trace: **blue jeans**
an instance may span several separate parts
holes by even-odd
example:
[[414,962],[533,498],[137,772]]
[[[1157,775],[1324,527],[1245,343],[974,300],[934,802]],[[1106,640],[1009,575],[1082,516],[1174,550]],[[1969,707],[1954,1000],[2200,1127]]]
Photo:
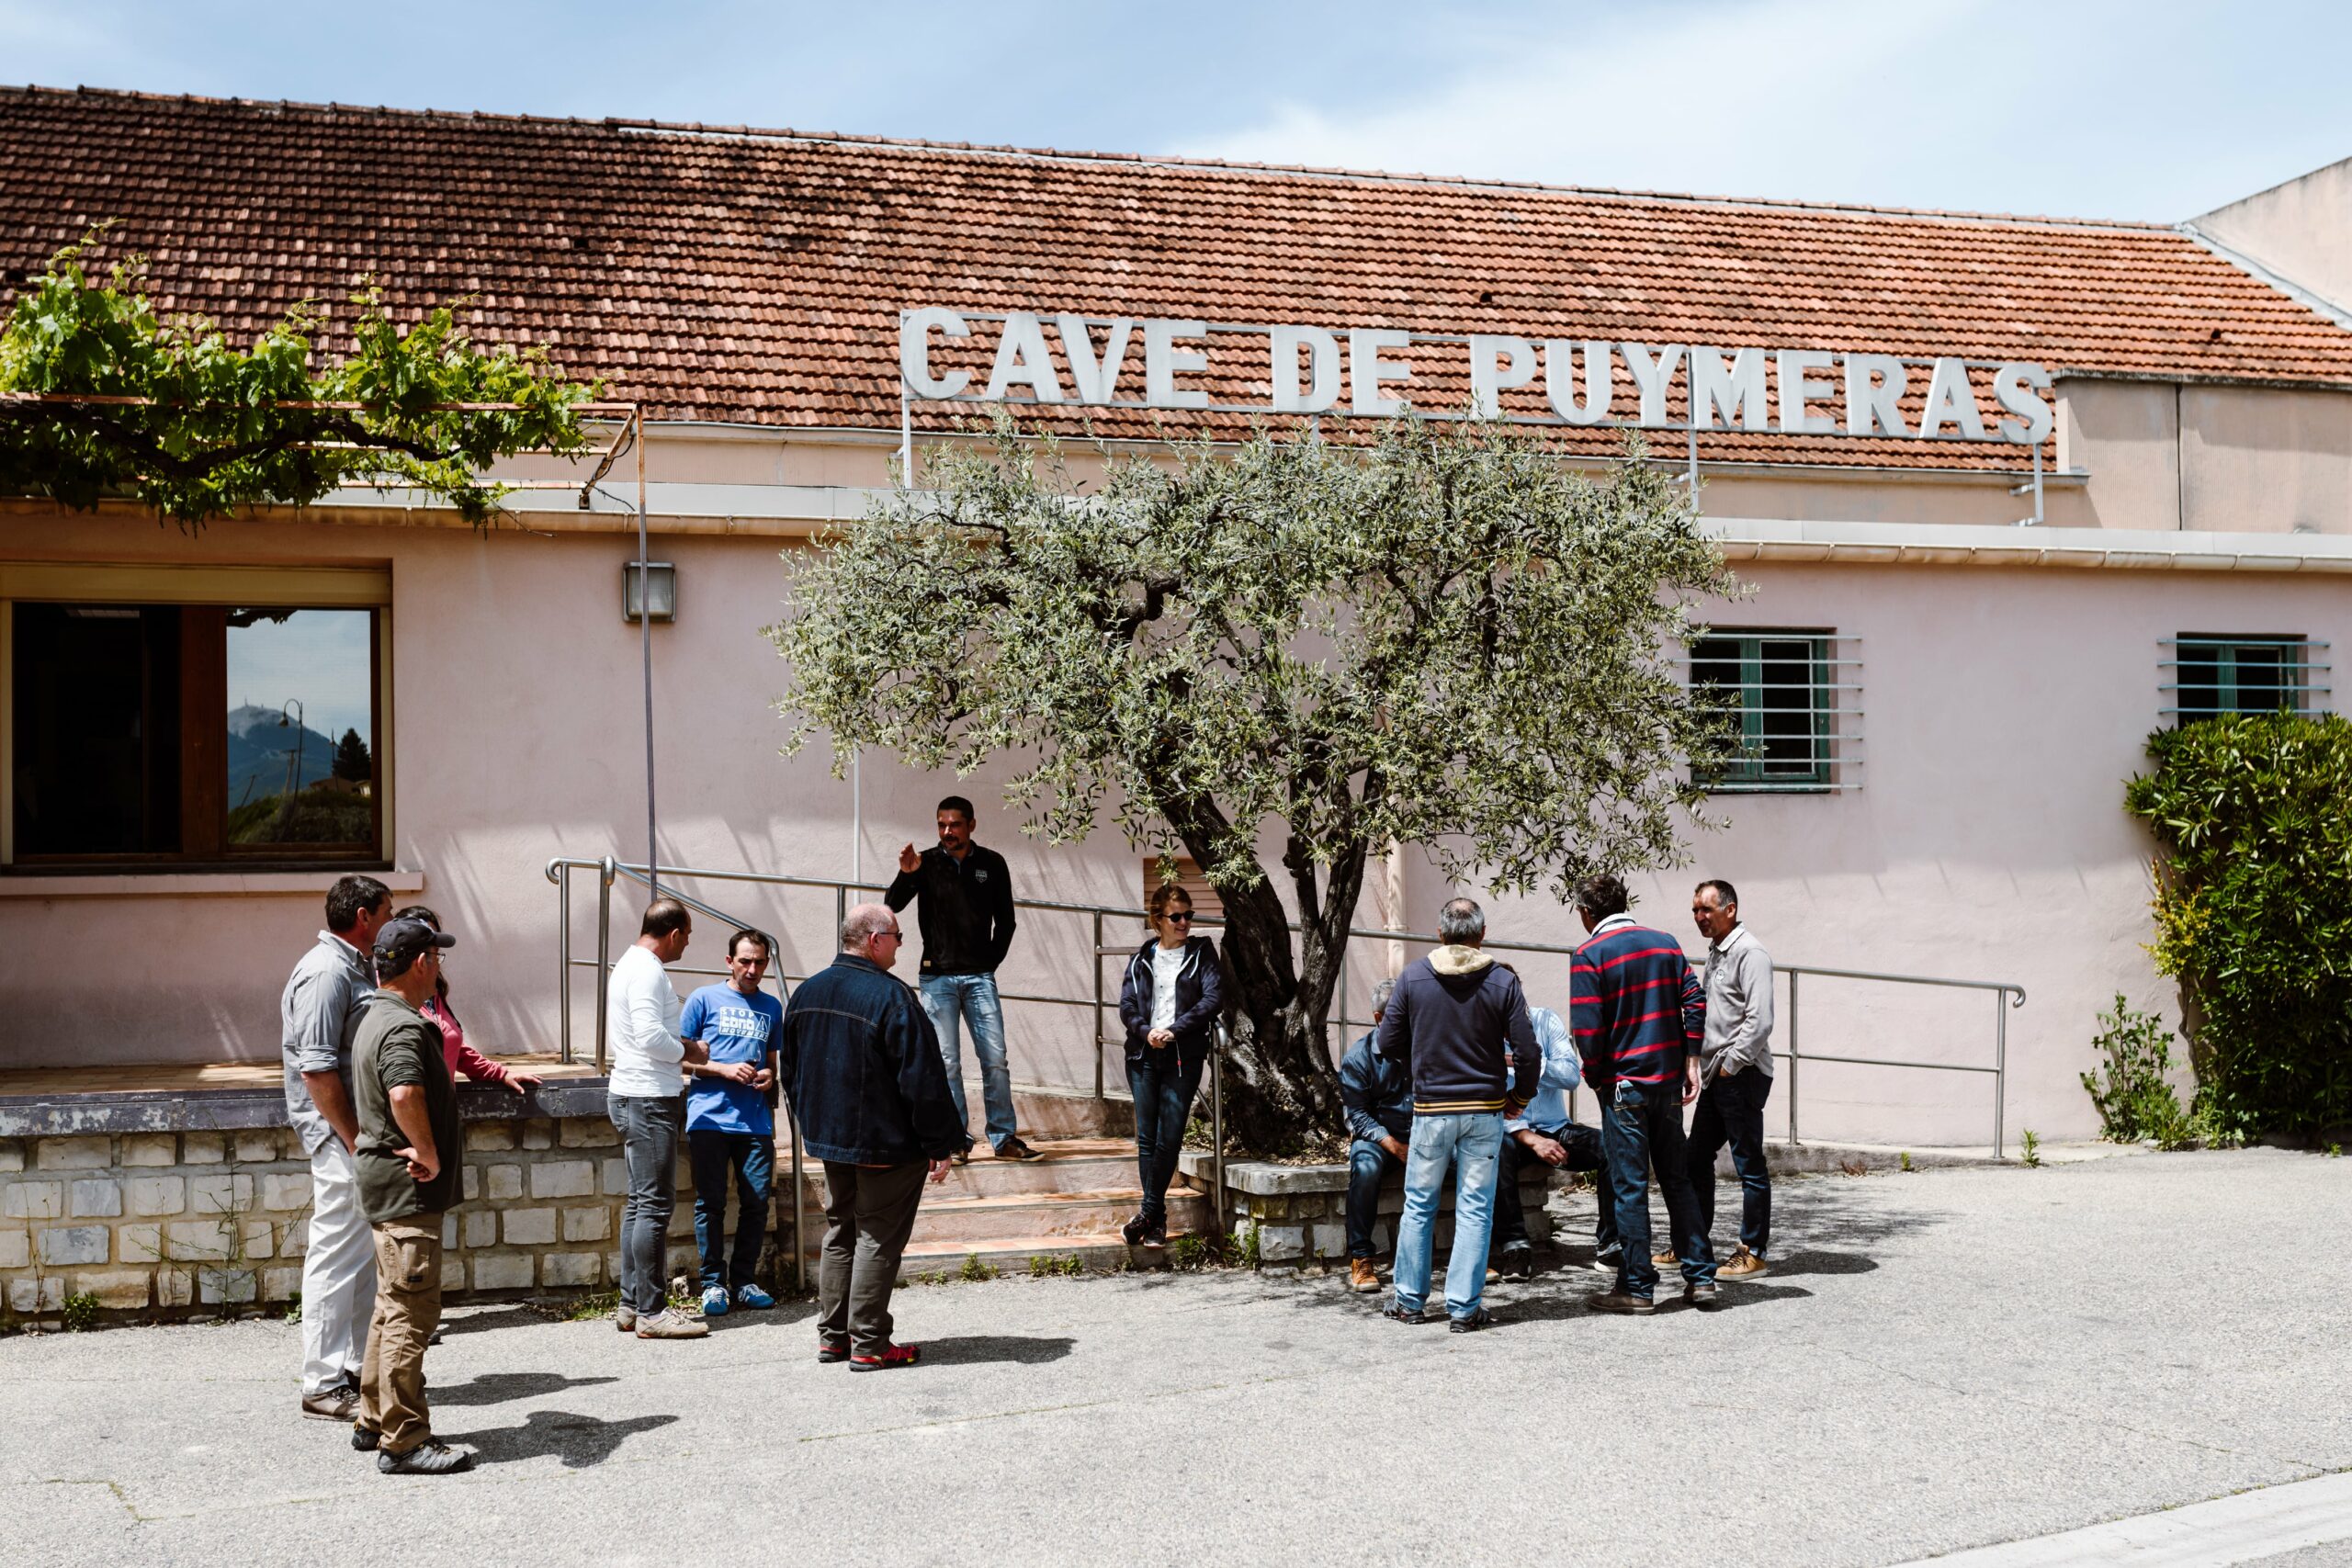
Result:
[[1688,1172],[1679,1077],[1655,1086],[1620,1080],[1602,1104],[1602,1137],[1606,1174],[1614,1202],[1617,1233],[1623,1254],[1617,1287],[1620,1292],[1645,1299],[1653,1297],[1659,1276],[1653,1263],[1648,1190],[1652,1165],[1668,1210],[1672,1244],[1686,1284],[1714,1283],[1715,1267],[1705,1234],[1698,1223],[1697,1201]]
[[1449,1317],[1466,1320],[1481,1309],[1504,1119],[1497,1111],[1416,1117],[1406,1166],[1406,1184],[1394,1266],[1394,1298],[1396,1307],[1411,1313],[1423,1308],[1430,1284],[1436,1210],[1449,1164],[1456,1164],[1453,1235],[1445,1280],[1445,1306]]
[[958,1122],[968,1131],[968,1111],[961,1068],[959,1019],[968,1024],[981,1073],[987,1134],[991,1147],[1000,1147],[1016,1133],[1001,1001],[994,974],[923,976],[919,982],[922,1006],[937,1035]]
[[1764,1114],[1773,1078],[1751,1067],[1732,1075],[1718,1075],[1701,1094],[1690,1126],[1688,1157],[1690,1175],[1696,1197],[1698,1223],[1702,1231],[1711,1233],[1714,1213],[1715,1157],[1726,1142],[1742,1188],[1741,1244],[1757,1258],[1765,1258],[1770,1238],[1771,1187],[1764,1144]]
[[666,1236],[673,1208],[676,1153],[684,1118],[683,1097],[608,1095],[608,1116],[621,1134],[628,1187],[622,1212],[619,1251],[621,1303],[646,1317],[662,1311],[667,1303]]
[[1204,1070],[1201,1063],[1180,1066],[1174,1046],[1152,1051],[1145,1063],[1129,1062],[1126,1072],[1134,1105],[1138,1170],[1142,1191],[1140,1213],[1147,1223],[1157,1227],[1166,1224],[1165,1194],[1175,1174],[1192,1105]]
[[1370,1259],[1375,1256],[1374,1235],[1381,1190],[1389,1172],[1404,1168],[1404,1164],[1380,1145],[1358,1139],[1351,1142],[1350,1178],[1345,1207],[1348,1252],[1351,1259]]
[[[775,1159],[772,1139],[758,1134],[690,1128],[685,1134],[695,1190],[695,1229],[700,1258],[700,1279],[703,1289],[717,1287],[731,1292],[752,1283],[767,1232]],[[738,1192],[736,1241],[730,1261],[726,1247],[726,1210],[730,1183]]]

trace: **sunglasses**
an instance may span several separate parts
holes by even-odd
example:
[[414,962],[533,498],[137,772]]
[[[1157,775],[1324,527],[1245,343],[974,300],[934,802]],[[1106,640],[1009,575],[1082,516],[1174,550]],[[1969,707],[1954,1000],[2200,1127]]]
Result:
[[1182,911],[1165,914],[1162,918],[1171,923],[1191,923],[1194,918],[1193,911]]

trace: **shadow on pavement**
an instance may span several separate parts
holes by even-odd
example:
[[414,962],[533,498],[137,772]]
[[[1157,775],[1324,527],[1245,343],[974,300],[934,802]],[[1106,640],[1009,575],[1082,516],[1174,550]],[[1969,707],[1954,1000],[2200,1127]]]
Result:
[[481,1332],[503,1327],[535,1325],[547,1322],[546,1314],[518,1303],[504,1306],[446,1312],[439,1326],[440,1335],[447,1336]]
[[482,1406],[553,1393],[569,1388],[613,1382],[619,1380],[610,1376],[573,1378],[552,1372],[530,1371],[481,1374],[467,1382],[448,1387],[433,1387],[429,1400],[435,1409],[447,1406]]
[[560,1411],[533,1411],[521,1425],[449,1435],[449,1439],[477,1449],[481,1463],[491,1464],[517,1461],[548,1455],[558,1456],[566,1469],[590,1469],[609,1458],[628,1437],[674,1423],[679,1417],[673,1415],[654,1415],[611,1421]]
[[1067,1337],[978,1336],[924,1339],[920,1341],[922,1364],[964,1365],[1000,1362],[1033,1365],[1057,1360],[1069,1355],[1075,1340]]

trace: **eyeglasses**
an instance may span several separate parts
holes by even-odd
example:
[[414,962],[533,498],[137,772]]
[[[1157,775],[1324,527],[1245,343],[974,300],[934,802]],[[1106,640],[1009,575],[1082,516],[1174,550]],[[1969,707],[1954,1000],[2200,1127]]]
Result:
[[1172,911],[1165,914],[1162,918],[1171,923],[1191,923],[1194,918],[1193,911]]
[[895,941],[903,941],[903,931],[897,929],[892,929],[887,931],[877,931],[873,934],[876,939],[886,937]]

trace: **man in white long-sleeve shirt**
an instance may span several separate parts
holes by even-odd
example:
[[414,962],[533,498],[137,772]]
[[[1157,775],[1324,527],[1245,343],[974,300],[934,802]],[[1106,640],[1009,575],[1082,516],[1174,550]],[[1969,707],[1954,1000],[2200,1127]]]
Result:
[[705,1048],[680,1037],[682,1006],[664,966],[683,956],[691,936],[691,913],[676,900],[657,897],[643,912],[640,938],[615,964],[607,987],[606,1031],[609,1117],[621,1134],[628,1182],[620,1234],[620,1287],[616,1326],[647,1339],[688,1338],[707,1335],[707,1324],[668,1307],[666,1273],[667,1234],[674,1205],[675,1168],[684,1119],[682,1063],[707,1060]]
[[1692,918],[1709,942],[1704,976],[1705,1020],[1700,1063],[1702,1088],[1687,1144],[1687,1169],[1698,1200],[1698,1224],[1702,1232],[1713,1229],[1714,1166],[1718,1152],[1728,1143],[1743,1191],[1740,1247],[1716,1271],[1719,1280],[1754,1278],[1767,1272],[1771,1190],[1764,1144],[1764,1110],[1772,1084],[1773,964],[1763,946],[1740,921],[1736,888],[1725,880],[1712,879],[1700,883],[1693,895]]

